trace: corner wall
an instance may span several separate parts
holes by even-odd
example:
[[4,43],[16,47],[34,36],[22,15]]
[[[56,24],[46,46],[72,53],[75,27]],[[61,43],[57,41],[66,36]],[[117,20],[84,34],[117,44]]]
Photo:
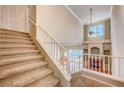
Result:
[[[114,5],[112,10],[111,19],[111,30],[112,46],[112,55],[115,56],[122,56],[124,57],[124,6],[122,5]],[[116,59],[115,62],[114,61],[112,65],[113,65],[112,71],[113,69],[113,73],[115,76],[119,76],[124,79],[124,58],[122,60],[122,57],[120,62],[119,63]]]

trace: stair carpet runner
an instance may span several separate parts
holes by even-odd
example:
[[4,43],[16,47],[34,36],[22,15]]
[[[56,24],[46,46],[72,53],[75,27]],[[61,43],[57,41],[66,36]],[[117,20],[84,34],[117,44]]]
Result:
[[45,61],[44,58],[40,52],[37,48],[37,47],[31,39],[28,33],[19,32],[15,31],[6,30],[4,29],[0,29],[0,87],[50,87],[59,86],[60,81],[59,80],[58,78],[53,75],[53,70],[49,68],[48,64],[49,63]]

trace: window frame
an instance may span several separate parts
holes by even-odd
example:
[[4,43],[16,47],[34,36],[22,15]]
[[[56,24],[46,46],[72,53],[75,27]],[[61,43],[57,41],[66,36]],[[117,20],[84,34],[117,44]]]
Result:
[[[94,23],[92,26],[96,26],[96,30],[98,30],[94,33],[96,33],[97,31],[98,35],[94,37],[90,37],[89,35],[90,27],[91,27],[89,24],[88,28],[88,32],[87,37],[88,35],[88,41],[99,40],[104,40],[105,36],[105,23],[103,22],[99,22],[101,23]],[[102,25],[103,25],[103,34],[104,35],[100,36],[99,32],[100,34],[99,26]]]
[[[78,58],[81,56],[82,56],[83,52],[83,50],[79,49],[69,49],[68,52],[68,56],[71,58],[76,58],[74,59]],[[71,51],[71,52],[70,53],[70,51]],[[75,57],[74,56],[75,54]],[[78,57],[78,55],[79,55],[79,56]]]

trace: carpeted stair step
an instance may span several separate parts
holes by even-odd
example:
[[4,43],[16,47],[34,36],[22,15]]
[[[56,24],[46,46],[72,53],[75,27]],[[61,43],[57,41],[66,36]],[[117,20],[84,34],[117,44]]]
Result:
[[7,44],[9,43],[0,43],[0,49],[11,48],[36,48],[36,46],[31,44],[24,44],[18,43],[20,44],[13,43]]
[[20,87],[28,85],[42,78],[44,78],[49,75],[52,74],[53,71],[50,69],[45,68],[47,69],[45,69],[40,68],[30,71],[17,75],[10,78],[4,79],[5,80],[0,80],[0,86],[3,87],[3,86],[6,87],[10,87],[8,86],[15,87]]
[[56,86],[59,82],[59,80],[55,77],[52,75],[50,75],[46,77],[37,81],[32,83],[33,84],[28,85],[28,87],[52,87]]
[[34,42],[30,40],[17,39],[7,38],[0,38],[0,43],[25,43],[34,44]]
[[14,56],[16,57],[5,58],[7,57],[3,58],[5,57],[0,57],[0,65],[5,65],[9,64],[22,62],[27,61],[33,60],[36,59],[42,59],[44,57],[41,55],[31,55],[27,56],[22,56],[18,57]]
[[31,38],[23,36],[19,36],[6,34],[2,34],[1,33],[0,38],[7,38],[8,39],[9,38],[14,39],[18,39],[27,40],[31,40]]
[[16,87],[29,86],[50,87],[58,86],[60,82],[59,81],[53,74],[53,71],[50,69],[49,68],[48,62],[44,61],[44,58],[40,52],[40,51],[32,40],[29,34],[30,33],[27,33],[15,31],[4,29],[0,29],[0,87]]
[[18,36],[30,37],[28,33],[15,31],[8,30],[0,29],[0,34],[15,35]]
[[39,50],[18,50],[14,51],[10,50],[1,50],[0,52],[0,56],[7,55],[13,55],[20,54],[33,53],[39,53],[41,51]]
[[23,62],[17,64],[13,64],[2,66],[0,68],[0,79],[1,79],[13,76],[14,75],[16,75],[30,70],[41,67],[49,65],[48,64],[48,63],[39,59],[40,60],[34,60]]

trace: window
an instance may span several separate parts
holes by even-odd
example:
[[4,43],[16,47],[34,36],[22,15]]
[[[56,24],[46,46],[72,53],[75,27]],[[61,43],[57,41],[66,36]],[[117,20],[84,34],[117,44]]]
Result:
[[68,53],[69,57],[72,58],[77,58],[81,56],[82,56],[82,50],[69,50]]
[[100,40],[104,39],[104,24],[96,24],[98,25],[94,25],[89,27],[89,31],[92,31],[93,33],[93,35],[91,36],[88,35],[88,40]]

